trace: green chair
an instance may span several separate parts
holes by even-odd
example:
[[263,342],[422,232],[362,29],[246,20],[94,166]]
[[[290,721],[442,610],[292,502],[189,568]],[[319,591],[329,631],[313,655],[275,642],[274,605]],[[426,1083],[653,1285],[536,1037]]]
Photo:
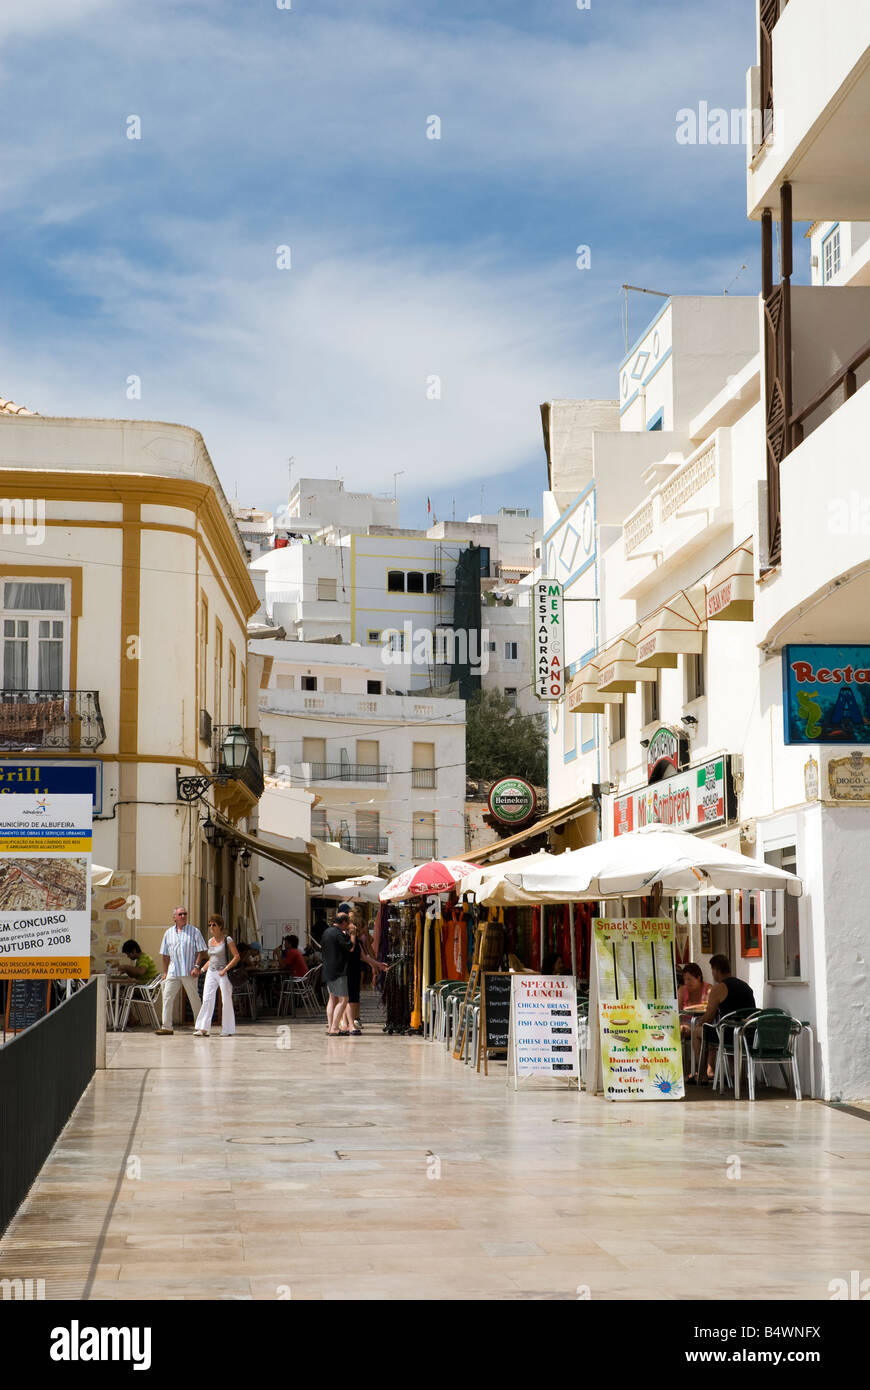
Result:
[[755,1067],[764,1069],[767,1065],[774,1064],[779,1066],[787,1088],[789,1079],[786,1064],[790,1063],[796,1100],[802,1099],[801,1084],[796,1051],[796,1040],[802,1030],[802,1024],[782,1010],[762,1009],[741,1024],[740,1030],[747,1067],[749,1095],[750,1102],[755,1100]]

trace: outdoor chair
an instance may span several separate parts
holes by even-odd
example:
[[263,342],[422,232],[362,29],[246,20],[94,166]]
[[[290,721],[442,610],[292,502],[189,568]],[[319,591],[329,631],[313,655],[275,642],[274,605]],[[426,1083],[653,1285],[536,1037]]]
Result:
[[278,1004],[278,1016],[286,1014],[291,1005],[300,1004],[309,1016],[316,1014],[319,1010],[316,990],[322,967],[318,964],[301,977],[287,977],[282,980]]
[[433,1026],[435,1017],[437,993],[441,991],[448,981],[442,980],[434,983],[422,991],[423,1037],[433,1037]]
[[[756,1010],[746,1009],[733,1011],[725,1015],[714,1025],[717,1035],[717,1048],[716,1063],[713,1081],[713,1089],[722,1091],[733,1084],[728,1052],[733,1040],[734,1028],[754,1014]],[[699,1081],[703,1078],[706,1060],[706,1048],[702,1036],[702,1041],[699,1059]]]
[[802,1099],[801,1083],[796,1051],[796,1040],[802,1031],[802,1024],[784,1011],[764,1009],[755,1013],[742,1024],[739,1031],[747,1066],[749,1101],[755,1101],[755,1069],[760,1066],[766,1078],[766,1065],[779,1065],[787,1089],[789,1080],[786,1064],[790,1063],[796,1100]]
[[124,995],[121,1005],[118,1025],[119,1031],[125,1031],[133,1005],[145,1012],[147,1021],[156,1029],[161,1027],[161,1020],[157,1012],[156,1004],[162,985],[162,977],[158,973],[150,982],[133,982],[122,985]]
[[244,1006],[250,1018],[255,1022],[257,1015],[256,987],[253,978],[249,977],[239,985],[233,984],[233,1002],[234,1012],[238,1015],[240,1011],[240,1006]]

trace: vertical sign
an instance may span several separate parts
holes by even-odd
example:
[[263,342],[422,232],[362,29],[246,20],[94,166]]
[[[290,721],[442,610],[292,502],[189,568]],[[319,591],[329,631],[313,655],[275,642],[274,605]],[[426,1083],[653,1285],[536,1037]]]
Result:
[[90,977],[90,875],[93,798],[88,795],[9,795],[0,796],[0,979],[44,980]]
[[676,961],[674,924],[668,919],[641,918],[612,920],[596,918],[593,923],[596,949],[604,1097],[611,1100],[679,1099],[684,1097],[682,1053],[677,1002]]
[[512,974],[511,981],[509,1061],[512,1067],[515,1088],[519,1077],[540,1075],[579,1080],[579,1060],[576,995],[576,983],[573,976],[552,976]]
[[562,585],[554,579],[540,579],[535,582],[533,604],[533,684],[537,698],[547,701],[561,699],[565,689],[564,674],[563,597]]

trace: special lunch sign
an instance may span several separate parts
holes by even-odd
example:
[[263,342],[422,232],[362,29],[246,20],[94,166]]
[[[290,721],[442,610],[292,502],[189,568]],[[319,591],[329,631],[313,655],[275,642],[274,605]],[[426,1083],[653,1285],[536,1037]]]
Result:
[[790,645],[783,650],[783,683],[784,739],[787,744],[870,744],[870,646]]
[[649,824],[659,824],[682,830],[692,830],[716,825],[731,818],[733,810],[727,759],[725,755],[634,791],[614,800],[614,835],[627,833]]

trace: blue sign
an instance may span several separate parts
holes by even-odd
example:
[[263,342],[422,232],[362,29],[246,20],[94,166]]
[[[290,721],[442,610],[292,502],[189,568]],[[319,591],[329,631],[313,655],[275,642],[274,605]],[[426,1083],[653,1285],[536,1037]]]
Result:
[[35,794],[52,793],[56,795],[88,795],[92,796],[95,816],[102,813],[102,762],[8,762],[0,759],[0,794]]
[[870,744],[870,646],[793,645],[783,648],[783,688],[784,736],[786,744]]

